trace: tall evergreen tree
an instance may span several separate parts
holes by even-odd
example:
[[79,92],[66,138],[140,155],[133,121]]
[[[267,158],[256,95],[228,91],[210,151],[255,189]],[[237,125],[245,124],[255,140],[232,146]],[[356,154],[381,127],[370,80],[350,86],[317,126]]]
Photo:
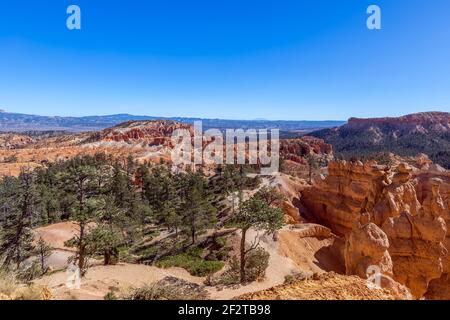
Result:
[[185,177],[185,183],[183,183],[182,194],[182,212],[185,229],[190,235],[193,244],[195,244],[198,233],[199,233],[209,227],[213,226],[216,222],[216,210],[211,203],[212,201],[211,196],[207,191],[207,184],[203,177],[195,173],[188,173]]
[[71,216],[78,226],[78,231],[74,238],[67,242],[68,246],[76,247],[77,252],[74,258],[83,276],[86,272],[88,266],[87,262],[89,253],[87,249],[87,244],[88,228],[90,224],[101,209],[101,205],[96,197],[98,190],[98,185],[96,177],[98,173],[96,169],[91,165],[85,163],[85,159],[75,158],[65,174],[64,177],[65,184],[69,192],[75,194],[76,200],[71,207]]
[[7,190],[3,190],[5,197],[2,202],[2,211],[5,217],[2,226],[2,233],[0,241],[0,251],[3,256],[3,266],[8,268],[15,264],[15,268],[19,269],[22,262],[31,256],[33,251],[33,235],[32,233],[33,221],[35,217],[38,198],[34,183],[35,177],[32,173],[26,172],[22,172],[17,180],[13,178],[9,178],[5,180],[6,184],[5,186]]

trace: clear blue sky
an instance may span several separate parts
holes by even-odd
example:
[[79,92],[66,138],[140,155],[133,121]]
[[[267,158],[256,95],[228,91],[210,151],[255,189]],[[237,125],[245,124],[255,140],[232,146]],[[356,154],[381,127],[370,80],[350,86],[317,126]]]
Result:
[[[236,119],[328,119],[339,120],[354,116],[362,117],[393,116],[422,111],[450,111],[450,1],[446,0],[291,0],[129,0],[125,1],[99,0],[17,0],[0,2],[0,108],[15,112],[49,115],[84,115],[126,113],[160,116],[191,116]],[[80,5],[82,12],[82,31],[69,31],[66,27],[66,7],[71,4]],[[382,10],[382,31],[369,31],[366,27],[366,10],[369,4],[378,4]]]

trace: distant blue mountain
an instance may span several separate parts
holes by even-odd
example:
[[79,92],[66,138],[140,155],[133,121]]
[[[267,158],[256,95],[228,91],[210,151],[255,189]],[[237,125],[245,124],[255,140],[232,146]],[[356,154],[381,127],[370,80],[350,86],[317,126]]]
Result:
[[236,120],[210,119],[175,117],[168,118],[148,116],[139,116],[127,114],[120,114],[100,116],[69,117],[47,116],[32,115],[16,113],[0,112],[0,131],[12,131],[16,132],[33,131],[62,131],[77,132],[101,130],[128,121],[155,120],[171,120],[191,124],[195,121],[202,120],[204,129],[214,128],[221,129],[235,129],[239,128],[246,129],[250,128],[259,129],[278,129],[282,131],[294,132],[298,131],[298,133],[340,126],[344,124],[344,121],[281,121],[259,120]]

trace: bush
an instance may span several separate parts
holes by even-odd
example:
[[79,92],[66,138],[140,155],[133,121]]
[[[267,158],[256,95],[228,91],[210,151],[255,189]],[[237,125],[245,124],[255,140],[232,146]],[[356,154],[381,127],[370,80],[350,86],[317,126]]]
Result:
[[17,275],[18,279],[26,283],[31,283],[33,280],[38,278],[42,276],[43,274],[40,264],[36,261],[29,266],[19,271]]
[[[269,263],[270,254],[262,248],[259,248],[254,251],[248,254],[246,261],[246,277],[245,282],[252,282],[257,280],[261,280],[264,276]],[[240,284],[240,262],[237,257],[233,257],[230,263],[230,268],[225,272],[215,279],[211,279],[212,285],[225,286],[230,286]]]
[[161,260],[156,263],[157,266],[162,268],[177,267],[183,268],[187,270],[191,275],[196,276],[207,276],[212,274],[218,271],[224,267],[224,263],[220,261],[206,261],[196,255],[192,255],[187,253],[180,254],[168,257]]
[[304,280],[309,278],[313,274],[308,274],[304,272],[297,272],[290,275],[286,275],[285,277],[284,284],[292,284],[298,281]]
[[262,248],[259,248],[254,251],[248,254],[246,261],[246,281],[252,282],[264,278],[266,270],[269,264],[270,254]]
[[284,280],[284,284],[293,284],[296,280],[294,275],[286,275]]
[[124,296],[122,299],[127,300],[203,300],[207,298],[208,294],[203,288],[195,284],[189,283],[183,280],[172,277],[168,277],[152,285],[145,285],[141,287],[132,289],[130,293]]
[[224,263],[220,261],[203,261],[199,260],[191,265],[187,270],[189,271],[191,275],[198,276],[207,276],[215,273],[222,269],[224,265]]
[[111,291],[109,292],[104,296],[104,300],[116,300],[118,299],[115,293],[116,292]]

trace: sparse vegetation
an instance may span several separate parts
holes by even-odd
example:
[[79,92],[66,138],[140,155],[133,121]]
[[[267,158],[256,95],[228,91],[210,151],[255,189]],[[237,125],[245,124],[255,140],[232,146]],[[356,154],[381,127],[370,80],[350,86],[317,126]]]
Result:
[[245,280],[241,282],[241,267],[239,259],[237,257],[233,257],[230,263],[229,269],[217,277],[211,278],[211,285],[220,286],[230,286],[239,284],[245,282],[251,282],[261,280],[264,278],[266,270],[269,264],[270,254],[262,248],[258,248],[254,251],[250,252],[246,258],[245,265]]
[[163,268],[178,267],[186,269],[191,275],[196,276],[207,276],[212,274],[218,271],[223,268],[225,262],[214,260],[210,260],[210,261],[202,259],[200,256],[191,250],[189,252],[176,255],[165,258],[157,262],[156,265]]
[[145,285],[141,287],[132,289],[129,293],[123,296],[123,299],[128,300],[203,300],[207,298],[207,293],[199,286],[173,277],[169,277],[151,285]]

